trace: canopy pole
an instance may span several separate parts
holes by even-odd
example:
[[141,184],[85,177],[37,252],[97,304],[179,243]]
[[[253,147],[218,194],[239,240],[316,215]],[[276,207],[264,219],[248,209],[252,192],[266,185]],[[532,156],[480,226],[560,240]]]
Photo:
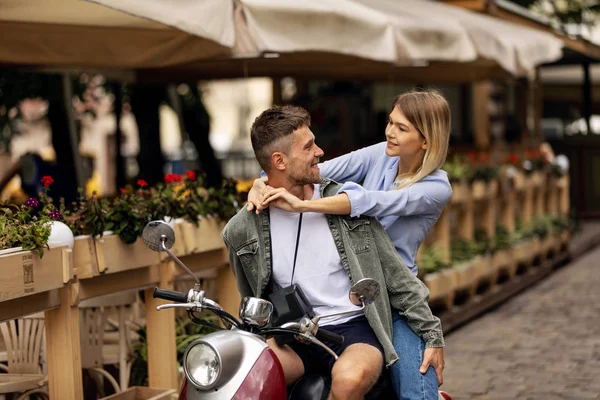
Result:
[[62,76],[63,86],[64,102],[67,119],[68,132],[72,150],[74,167],[77,184],[78,187],[85,189],[84,176],[82,166],[82,162],[78,147],[79,143],[77,136],[77,130],[74,117],[72,98],[73,95],[71,78],[69,73],[64,73]]
[[588,60],[582,64],[584,74],[583,85],[582,89],[583,101],[583,116],[585,119],[588,135],[592,134],[590,121],[592,113],[592,88],[590,72],[590,64]]

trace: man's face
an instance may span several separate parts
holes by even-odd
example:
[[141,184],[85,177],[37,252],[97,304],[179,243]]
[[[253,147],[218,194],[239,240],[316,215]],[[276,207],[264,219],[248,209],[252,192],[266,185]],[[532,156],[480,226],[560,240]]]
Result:
[[290,154],[288,154],[288,166],[287,164],[288,177],[293,180],[298,184],[317,184],[321,182],[321,178],[319,169],[317,165],[324,152],[315,143],[315,136],[307,126],[303,126],[292,133],[292,142],[290,150]]

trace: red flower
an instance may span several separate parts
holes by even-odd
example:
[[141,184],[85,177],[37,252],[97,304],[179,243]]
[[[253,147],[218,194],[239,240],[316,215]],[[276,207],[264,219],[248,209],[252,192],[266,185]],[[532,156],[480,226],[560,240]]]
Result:
[[137,181],[137,183],[140,187],[144,188],[142,187],[147,187],[148,185],[148,184],[145,180],[141,179]]
[[196,172],[189,170],[188,169],[185,173],[186,176],[188,180],[193,181],[197,180],[196,179]]
[[518,166],[520,162],[519,158],[516,154],[512,153],[510,153],[507,158],[507,162],[515,166]]
[[172,173],[165,175],[165,181],[167,184],[176,183],[182,182],[182,176],[178,174]]
[[41,178],[41,183],[43,183],[46,188],[50,187],[51,184],[55,182],[51,176],[45,176]]
[[124,188],[120,188],[120,192],[124,194],[128,193],[128,190]]
[[483,163],[489,163],[490,159],[489,155],[487,153],[481,152],[479,155],[479,160]]
[[477,153],[474,151],[470,151],[467,156],[470,161],[475,162],[477,159]]

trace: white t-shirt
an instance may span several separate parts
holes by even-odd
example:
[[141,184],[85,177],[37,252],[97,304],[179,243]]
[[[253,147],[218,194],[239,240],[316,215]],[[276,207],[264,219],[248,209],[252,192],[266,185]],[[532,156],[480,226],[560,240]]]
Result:
[[[349,278],[343,267],[332,235],[325,214],[317,213],[304,213],[302,221],[294,278],[293,282],[300,286],[317,315],[359,309],[348,300],[351,283]],[[273,277],[278,285],[285,287],[290,285],[291,280],[298,228],[299,214],[285,211],[274,207],[270,207],[270,228],[272,244],[273,266]],[[320,326],[343,323],[363,314],[358,310],[356,314],[348,314],[324,319],[320,322]],[[315,185],[313,199],[320,198],[319,185]]]

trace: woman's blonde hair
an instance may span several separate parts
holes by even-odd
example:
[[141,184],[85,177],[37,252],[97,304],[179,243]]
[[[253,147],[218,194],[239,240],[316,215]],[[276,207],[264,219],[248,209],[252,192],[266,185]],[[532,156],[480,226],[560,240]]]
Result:
[[398,189],[414,184],[426,176],[442,167],[446,159],[449,145],[451,118],[448,102],[438,90],[424,90],[422,91],[412,91],[399,95],[394,99],[393,108],[397,106],[407,119],[426,140],[427,146],[421,167],[400,185]]

